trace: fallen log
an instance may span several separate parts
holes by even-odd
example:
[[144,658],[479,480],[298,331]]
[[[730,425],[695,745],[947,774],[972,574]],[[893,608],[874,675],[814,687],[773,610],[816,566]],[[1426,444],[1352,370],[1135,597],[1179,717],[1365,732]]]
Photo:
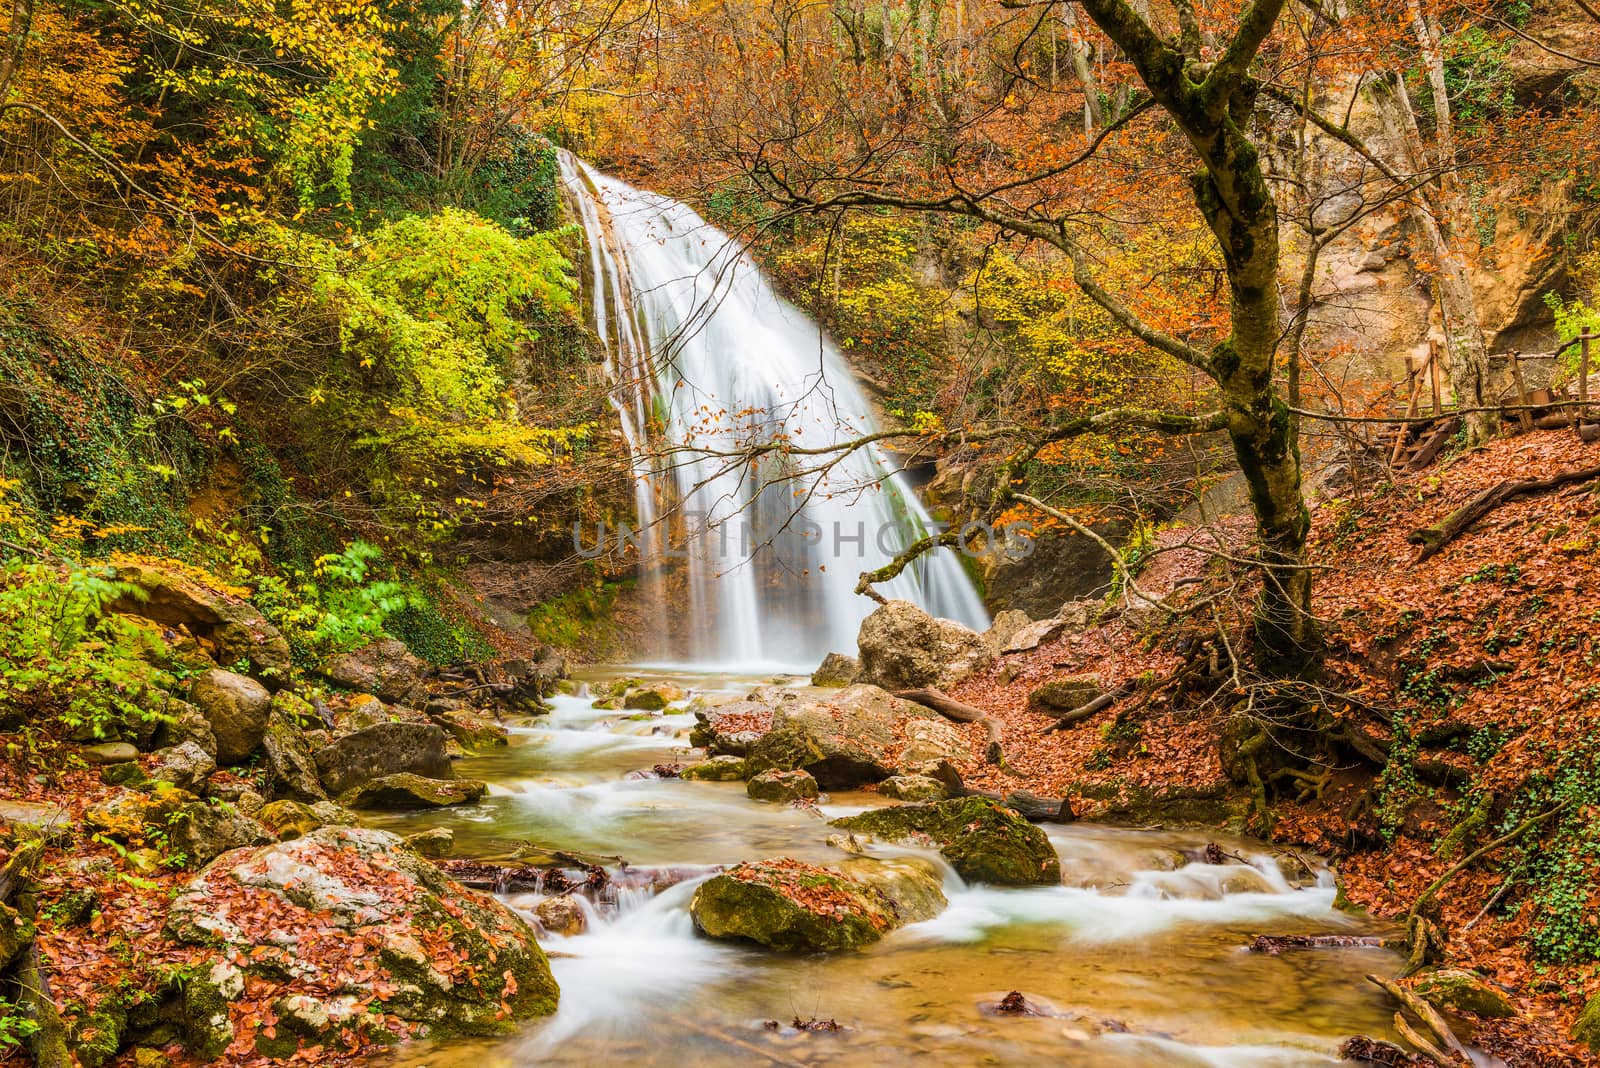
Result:
[[1061,730],[1091,717],[1109,707],[1133,688],[1130,684],[1125,683],[1063,714],[1057,718],[1056,722],[1041,731],[1042,736]]
[[1259,935],[1246,946],[1246,951],[1276,956],[1287,950],[1334,948],[1384,948],[1387,940],[1374,936],[1320,935]]
[[1011,809],[1031,822],[1037,823],[1044,822],[1069,823],[1076,819],[1068,799],[1041,798],[1023,789],[1003,795],[997,792],[974,789],[965,785],[956,769],[947,761],[941,761],[930,775],[941,783],[951,798],[978,796],[993,800]]
[[1394,981],[1374,975],[1368,975],[1367,979],[1391,995],[1418,1018],[1439,1041],[1444,1049],[1432,1045],[1409,1027],[1400,1013],[1395,1013],[1396,1028],[1400,1033],[1444,1068],[1459,1064],[1469,1066],[1473,1063],[1465,1047],[1438,1011],[1424,999]]
[[1507,502],[1523,497],[1542,494],[1570,485],[1585,482],[1600,477],[1600,465],[1563,472],[1545,479],[1504,481],[1484,491],[1434,525],[1416,529],[1407,538],[1410,543],[1423,546],[1415,563],[1420,564],[1435,555],[1485,516]]
[[1000,722],[984,710],[954,699],[938,689],[929,687],[896,691],[894,696],[922,705],[955,722],[983,724],[987,734],[986,758],[989,763],[1001,767],[1005,766],[1003,746],[1003,727]]

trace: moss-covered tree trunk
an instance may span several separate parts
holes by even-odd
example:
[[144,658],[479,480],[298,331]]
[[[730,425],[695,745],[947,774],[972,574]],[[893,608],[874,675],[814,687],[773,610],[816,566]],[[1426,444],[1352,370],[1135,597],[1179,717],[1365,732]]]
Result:
[[1177,43],[1163,38],[1124,0],[1080,0],[1085,11],[1130,58],[1155,101],[1173,117],[1202,162],[1192,180],[1196,204],[1220,244],[1230,288],[1232,325],[1228,336],[1211,350],[1201,367],[1218,383],[1225,400],[1230,438],[1249,487],[1261,545],[1264,579],[1256,610],[1257,664],[1268,673],[1300,677],[1316,668],[1322,646],[1311,610],[1311,574],[1304,565],[1309,516],[1303,499],[1297,420],[1277,392],[1273,381],[1278,344],[1282,334],[1278,291],[1279,251],[1277,214],[1258,151],[1247,134],[1259,87],[1250,73],[1251,62],[1279,17],[1287,0],[1255,0],[1240,17],[1236,32],[1214,64],[1200,61],[1197,36],[1187,32]]

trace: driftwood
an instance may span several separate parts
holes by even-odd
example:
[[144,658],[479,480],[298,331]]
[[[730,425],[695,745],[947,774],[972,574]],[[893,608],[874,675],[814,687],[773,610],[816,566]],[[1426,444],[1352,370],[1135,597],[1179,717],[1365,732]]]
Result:
[[1600,465],[1561,473],[1545,479],[1504,481],[1484,491],[1433,526],[1415,529],[1408,537],[1409,542],[1423,546],[1416,563],[1426,561],[1484,517],[1505,503],[1518,498],[1546,493],[1570,485],[1585,482],[1600,477]]
[[1394,981],[1374,975],[1368,975],[1367,979],[1391,995],[1418,1018],[1437,1039],[1443,1048],[1433,1045],[1409,1027],[1401,1014],[1396,1012],[1395,1027],[1400,1033],[1443,1068],[1459,1065],[1469,1066],[1473,1063],[1464,1046],[1438,1011],[1424,999]]
[[979,796],[993,800],[1011,809],[1031,822],[1071,823],[1076,819],[1068,799],[1041,798],[1027,791],[1020,790],[1003,795],[997,792],[977,790],[965,785],[956,769],[947,761],[941,761],[930,775],[943,784],[951,798]]
[[987,733],[986,759],[990,764],[1005,767],[1003,744],[1003,727],[1000,722],[984,710],[949,697],[939,689],[929,687],[896,691],[894,696],[922,705],[956,722],[967,723],[982,723]]
[[1259,935],[1246,946],[1246,951],[1276,956],[1286,950],[1337,948],[1382,948],[1387,944],[1384,939],[1374,936],[1322,935],[1309,936],[1304,935]]

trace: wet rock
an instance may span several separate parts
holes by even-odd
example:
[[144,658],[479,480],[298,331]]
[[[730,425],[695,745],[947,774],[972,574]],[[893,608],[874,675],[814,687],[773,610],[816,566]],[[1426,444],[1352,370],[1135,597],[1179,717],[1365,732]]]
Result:
[[1072,711],[1103,695],[1107,691],[1104,682],[1095,675],[1076,675],[1056,678],[1036,688],[1029,695],[1028,702],[1030,709],[1051,713],[1062,713]]
[[280,632],[252,604],[229,592],[206,583],[197,574],[143,564],[117,564],[117,580],[140,586],[144,597],[126,596],[111,602],[107,607],[114,612],[145,618],[187,631],[212,653],[212,659],[221,664],[247,663],[252,674],[274,684],[288,679],[292,664],[290,647]]
[[265,805],[255,814],[255,818],[276,840],[287,841],[307,835],[323,826],[325,822],[307,803],[291,800],[278,800]]
[[385,701],[410,706],[421,707],[426,703],[427,693],[424,683],[426,667],[403,642],[393,639],[383,639],[360,649],[335,657],[323,665],[321,672],[327,678],[348,689],[367,694],[373,694]]
[[271,694],[257,681],[222,669],[211,669],[200,674],[192,684],[189,699],[206,719],[216,740],[216,761],[220,765],[236,764],[251,755],[263,739],[270,710]]
[[820,792],[817,782],[809,773],[800,770],[790,771],[768,770],[753,777],[748,781],[747,794],[751,799],[766,802],[786,802],[818,798]]
[[387,809],[404,810],[445,807],[476,802],[487,792],[487,785],[481,781],[468,779],[435,779],[407,772],[401,772],[369,781],[340,795],[339,802],[352,809]]
[[182,806],[169,820],[168,835],[172,848],[186,856],[190,866],[200,867],[224,852],[242,847],[265,844],[273,839],[262,825],[227,802],[212,803],[198,801]]
[[216,769],[216,761],[197,742],[190,740],[176,746],[157,750],[147,776],[153,780],[168,782],[181,789],[195,791],[203,784]]
[[106,742],[82,747],[78,753],[89,765],[109,765],[135,761],[140,753],[134,745],[124,742]]
[[836,869],[785,859],[743,863],[703,883],[696,891],[689,908],[699,930],[713,938],[751,941],[784,952],[843,951],[872,944],[897,927],[935,917],[946,905],[939,878],[930,865],[915,861],[880,861],[854,857]]
[[1439,1009],[1472,1013],[1481,1017],[1500,1018],[1515,1016],[1516,1010],[1507,996],[1481,977],[1467,970],[1455,968],[1439,968],[1423,975],[1416,980],[1413,987],[1416,993]]
[[[166,931],[177,942],[220,946],[224,953],[254,954],[260,946],[296,982],[382,1001],[386,1012],[430,1028],[434,1035],[506,1033],[519,1019],[554,1012],[559,994],[530,924],[490,896],[465,889],[405,846],[398,836],[367,828],[325,827],[293,841],[234,851],[217,859],[182,889],[170,907]],[[345,969],[352,960],[364,964],[358,972]]]
[[679,777],[686,780],[711,781],[737,781],[746,777],[746,760],[742,757],[726,755],[712,757],[704,762],[687,766],[680,771]]
[[812,686],[832,688],[848,686],[855,682],[861,670],[860,662],[854,657],[831,651],[824,658],[816,670],[812,673],[811,682]]
[[321,782],[311,746],[297,723],[301,718],[295,705],[311,706],[294,697],[280,704],[285,695],[280,693],[275,699],[261,744],[267,786],[273,797],[307,802],[326,799],[327,794]]
[[857,681],[895,690],[932,686],[946,689],[991,663],[993,655],[983,637],[951,620],[937,619],[910,602],[893,600],[875,610],[862,624],[858,637],[861,671]]
[[568,936],[582,933],[586,927],[586,916],[578,902],[569,894],[545,899],[538,904],[534,911],[545,931],[553,935]]
[[901,759],[896,726],[930,720],[935,714],[914,703],[898,699],[876,686],[855,684],[815,703],[789,701],[772,712],[772,727],[748,750],[747,769],[752,776],[768,770],[803,770],[809,772],[823,789],[846,789],[882,780],[894,774]]
[[943,800],[947,797],[947,790],[941,782],[928,776],[914,775],[899,775],[891,777],[880,784],[879,791],[882,796],[895,800],[910,802],[927,802]]
[[831,821],[831,826],[905,844],[935,846],[961,877],[969,881],[1001,885],[1057,885],[1060,881],[1060,864],[1055,852],[1044,833],[1011,810],[986,797],[970,797],[937,802],[894,806]]
[[405,839],[406,844],[420,855],[430,858],[448,857],[455,849],[455,834],[448,828],[436,827],[409,835]]
[[659,711],[665,709],[670,703],[683,700],[686,696],[685,692],[676,686],[665,684],[656,684],[628,690],[623,700],[623,708],[627,710],[644,711]]
[[442,729],[432,724],[400,723],[381,723],[339,738],[313,753],[322,785],[331,794],[341,794],[370,780],[400,773],[409,773],[439,779],[451,777],[451,766],[445,750],[446,736]]
[[509,734],[505,727],[491,717],[478,714],[469,710],[455,710],[447,712],[432,714],[433,721],[442,727],[467,749],[473,751],[509,745]]

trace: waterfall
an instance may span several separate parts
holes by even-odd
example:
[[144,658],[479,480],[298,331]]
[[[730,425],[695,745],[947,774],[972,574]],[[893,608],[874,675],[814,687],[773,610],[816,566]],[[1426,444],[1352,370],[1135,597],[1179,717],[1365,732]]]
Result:
[[[588,239],[590,306],[596,332],[606,347],[612,397],[634,465],[638,522],[647,529],[645,579],[668,656],[712,663],[810,668],[828,651],[853,651],[859,624],[875,604],[853,591],[860,573],[886,564],[905,547],[933,530],[930,518],[905,479],[875,445],[841,455],[825,448],[875,432],[871,409],[844,360],[815,323],[776,294],[738,244],[679,202],[631,187],[562,152],[562,175]],[[987,615],[953,548],[926,553],[879,591],[980,630],[987,626]],[[749,447],[787,442],[748,458]]]

